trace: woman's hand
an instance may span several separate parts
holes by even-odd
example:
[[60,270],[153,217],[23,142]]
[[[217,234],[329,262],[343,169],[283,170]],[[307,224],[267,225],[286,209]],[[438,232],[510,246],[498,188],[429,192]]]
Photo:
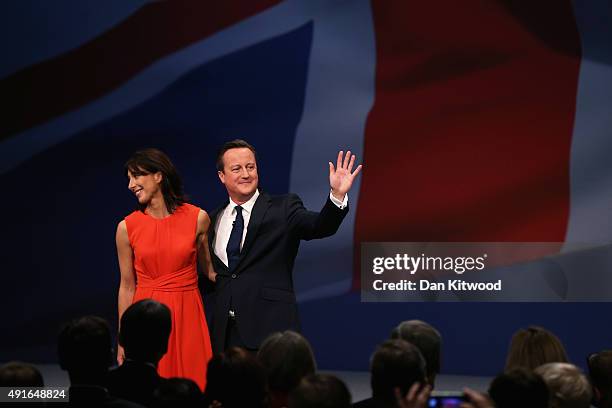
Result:
[[120,345],[118,345],[117,350],[117,361],[118,365],[122,365],[125,359],[125,353],[123,347]]

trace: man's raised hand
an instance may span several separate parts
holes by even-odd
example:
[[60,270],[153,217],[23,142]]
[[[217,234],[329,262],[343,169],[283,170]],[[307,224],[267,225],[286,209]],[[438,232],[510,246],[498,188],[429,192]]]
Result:
[[343,201],[346,194],[350,189],[353,183],[354,179],[362,169],[362,165],[358,165],[354,172],[352,171],[355,161],[355,155],[351,155],[351,151],[347,151],[343,158],[343,151],[338,152],[337,164],[335,168],[332,162],[329,162],[329,172],[330,186],[332,191],[332,195],[337,199]]

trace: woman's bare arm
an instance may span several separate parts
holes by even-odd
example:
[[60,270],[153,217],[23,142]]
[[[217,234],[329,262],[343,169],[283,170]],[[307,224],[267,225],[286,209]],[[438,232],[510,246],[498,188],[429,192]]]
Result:
[[209,280],[215,282],[217,273],[214,271],[208,243],[208,232],[211,222],[209,216],[204,210],[200,210],[198,217],[197,238],[197,247],[198,261],[200,266]]
[[[120,322],[122,316],[125,311],[132,303],[136,285],[135,273],[133,267],[133,251],[130,244],[125,221],[121,221],[117,227],[116,238],[117,252],[121,277],[118,296],[118,317]],[[120,345],[118,348],[118,359],[119,365],[124,361],[123,350]]]

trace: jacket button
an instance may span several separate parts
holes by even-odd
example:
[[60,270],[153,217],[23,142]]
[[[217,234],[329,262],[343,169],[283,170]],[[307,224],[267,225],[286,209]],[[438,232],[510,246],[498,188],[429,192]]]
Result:
[[231,276],[233,279],[237,278],[237,275],[236,274],[232,274]]

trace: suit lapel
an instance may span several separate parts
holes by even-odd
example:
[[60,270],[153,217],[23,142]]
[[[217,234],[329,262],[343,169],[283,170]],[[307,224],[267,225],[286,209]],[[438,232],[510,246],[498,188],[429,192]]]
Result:
[[214,241],[216,234],[216,229],[218,218],[222,213],[229,203],[229,199],[220,207],[219,207],[210,214],[211,222],[208,235],[209,251],[214,260],[213,264],[221,265],[225,266],[221,260],[219,259],[214,250]]
[[239,262],[236,267],[237,269],[253,244],[257,235],[257,232],[261,224],[270,205],[271,201],[270,197],[264,193],[260,193],[260,194],[256,201],[250,218],[246,236],[242,248]]

